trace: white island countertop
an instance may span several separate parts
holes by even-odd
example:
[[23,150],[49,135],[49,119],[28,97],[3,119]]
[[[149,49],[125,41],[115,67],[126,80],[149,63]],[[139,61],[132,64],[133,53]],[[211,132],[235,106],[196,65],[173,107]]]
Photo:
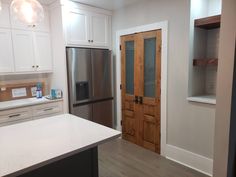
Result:
[[38,99],[34,97],[32,98],[28,98],[15,100],[7,101],[0,102],[0,111],[6,110],[8,109],[12,109],[21,107],[30,106],[41,104],[49,103],[63,100],[61,99],[50,100],[44,97]]
[[80,152],[97,146],[103,143],[116,138],[120,137],[120,132],[78,117],[68,114],[64,114],[57,116],[36,120],[26,122],[3,127],[0,127],[0,176],[7,176],[5,175],[15,176],[33,170],[42,166]]

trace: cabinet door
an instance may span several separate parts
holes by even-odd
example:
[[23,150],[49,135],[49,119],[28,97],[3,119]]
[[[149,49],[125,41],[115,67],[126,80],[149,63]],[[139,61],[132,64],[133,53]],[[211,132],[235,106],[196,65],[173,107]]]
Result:
[[2,4],[2,10],[0,12],[0,27],[9,28],[10,28],[10,22],[9,9],[9,5],[7,4]]
[[13,54],[12,44],[11,31],[7,29],[0,29],[0,62],[0,73],[8,72],[12,72],[14,71]]
[[52,62],[51,45],[50,36],[48,33],[36,32],[34,34],[34,40],[35,58],[35,63],[37,71],[52,71]]
[[15,123],[19,121],[22,121],[27,119],[27,120],[32,118],[32,112],[30,108],[28,107],[24,107],[26,108],[20,108],[12,109],[4,111],[1,111],[0,114],[0,124],[5,123],[15,122]]
[[16,30],[12,31],[13,44],[15,60],[15,71],[18,72],[23,72],[34,71],[35,69],[34,56],[33,37],[33,33],[29,31],[25,31]]
[[93,46],[95,46],[108,47],[109,35],[109,16],[104,15],[100,14],[92,14],[90,19],[92,20],[90,21],[91,27],[90,29],[91,33],[91,42]]
[[35,31],[46,32],[50,32],[50,25],[49,18],[49,14],[48,10],[44,7],[44,17],[43,21],[42,21],[32,29]]
[[62,103],[64,102],[60,101],[58,102],[49,103],[45,104],[39,105],[32,107],[33,109],[33,115],[34,119],[47,117],[62,114],[63,110],[63,106]]
[[89,15],[87,12],[80,10],[76,9],[74,10],[70,10],[68,14],[68,17],[69,21],[67,25],[67,44],[70,45],[90,45],[89,38]]

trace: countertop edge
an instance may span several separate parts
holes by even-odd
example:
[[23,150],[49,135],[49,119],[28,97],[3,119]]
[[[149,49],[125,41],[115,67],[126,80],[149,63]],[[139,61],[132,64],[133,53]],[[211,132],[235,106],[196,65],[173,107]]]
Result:
[[121,133],[118,134],[113,136],[106,139],[100,141],[96,143],[94,143],[79,149],[66,153],[59,156],[39,163],[34,165],[27,168],[22,169],[13,173],[2,176],[3,177],[13,177],[18,176],[31,171],[39,168],[49,164],[68,157],[84,151],[95,147],[100,145],[109,141],[120,137],[121,135]]
[[63,101],[63,97],[62,99],[49,100],[49,99],[44,101],[38,102],[25,103],[17,105],[7,107],[3,108],[0,107],[0,111],[5,111],[13,109],[28,107],[38,105],[50,103],[56,102]]

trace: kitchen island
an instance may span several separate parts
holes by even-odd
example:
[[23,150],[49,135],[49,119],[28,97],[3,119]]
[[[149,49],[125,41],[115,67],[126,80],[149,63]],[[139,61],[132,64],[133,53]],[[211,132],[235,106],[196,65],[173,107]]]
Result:
[[69,114],[65,114],[57,116],[25,122],[8,126],[0,127],[0,176],[40,177],[98,177],[98,157],[97,146],[103,143],[107,142],[120,136],[120,132]]

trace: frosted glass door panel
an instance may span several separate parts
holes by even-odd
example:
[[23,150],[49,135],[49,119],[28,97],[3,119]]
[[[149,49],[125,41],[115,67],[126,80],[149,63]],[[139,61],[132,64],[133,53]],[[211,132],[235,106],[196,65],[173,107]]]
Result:
[[134,94],[134,41],[129,41],[125,42],[125,48],[126,52],[124,53],[126,54],[125,58],[126,58],[125,62],[126,82],[126,93],[132,95]]
[[156,97],[156,92],[155,94],[156,88],[156,38],[150,38],[144,40],[144,96],[147,97],[152,97],[152,98]]

